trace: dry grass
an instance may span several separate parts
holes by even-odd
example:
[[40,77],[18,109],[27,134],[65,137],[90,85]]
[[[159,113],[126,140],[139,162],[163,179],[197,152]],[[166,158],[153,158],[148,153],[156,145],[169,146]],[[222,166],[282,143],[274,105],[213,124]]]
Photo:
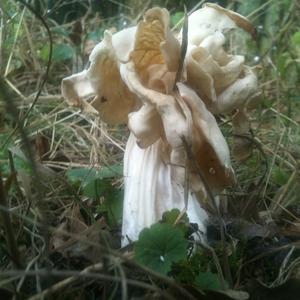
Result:
[[[0,71],[7,90],[0,95],[0,159],[3,188],[1,192],[6,201],[1,202],[1,212],[11,217],[8,226],[14,229],[13,240],[7,243],[7,230],[0,228],[0,292],[8,298],[18,294],[21,299],[45,299],[50,295],[58,295],[59,299],[68,299],[76,295],[78,299],[92,299],[96,295],[102,295],[102,299],[127,299],[131,295],[147,295],[152,299],[175,299],[179,295],[192,298],[191,291],[176,283],[172,278],[163,276],[136,264],[132,258],[132,249],[119,250],[119,227],[109,226],[98,208],[103,199],[90,199],[82,195],[80,186],[72,185],[65,175],[66,171],[75,167],[100,168],[121,163],[128,131],[125,126],[108,126],[95,117],[81,114],[78,110],[68,107],[60,95],[60,82],[63,77],[81,69],[86,65],[90,46],[95,44],[88,33],[104,27],[120,27],[136,22],[152,3],[151,1],[135,6],[128,0],[128,6],[115,1],[123,15],[119,17],[103,18],[98,15],[91,17],[88,12],[82,19],[81,43],[76,44],[69,33],[76,28],[74,21],[61,25],[44,16],[52,31],[54,44],[69,44],[76,52],[71,60],[52,60],[47,80],[35,105],[32,104],[44,78],[47,63],[41,53],[49,40],[47,32],[38,19],[27,9],[15,2],[7,0],[0,4]],[[282,52],[274,54],[268,49],[258,67],[263,94],[261,103],[251,116],[252,122],[254,151],[252,157],[244,163],[234,162],[239,184],[226,192],[228,205],[225,209],[224,220],[239,218],[265,226],[276,225],[275,239],[286,238],[286,241],[251,257],[240,257],[240,263],[234,278],[234,287],[240,289],[249,278],[258,278],[272,287],[284,282],[299,268],[300,207],[299,202],[300,185],[299,180],[300,146],[299,89],[278,71],[278,58]],[[295,0],[285,15],[282,30],[270,37],[280,51],[290,52],[286,41],[297,29],[296,20],[300,9]],[[286,250],[275,275],[264,270],[257,276],[248,273],[245,268],[261,267],[255,263],[261,259],[282,250]],[[19,121],[24,121],[24,132],[30,144],[28,149],[21,131],[16,129]],[[228,125],[232,121],[229,117],[223,120],[225,124],[222,128],[230,141],[231,135]],[[6,108],[6,101],[13,103],[17,113],[11,117]],[[251,15],[254,21],[260,16],[264,5]],[[119,187],[122,183],[121,178],[115,178],[113,184]],[[34,160],[24,156],[33,152]],[[0,226],[8,222],[1,219]]]

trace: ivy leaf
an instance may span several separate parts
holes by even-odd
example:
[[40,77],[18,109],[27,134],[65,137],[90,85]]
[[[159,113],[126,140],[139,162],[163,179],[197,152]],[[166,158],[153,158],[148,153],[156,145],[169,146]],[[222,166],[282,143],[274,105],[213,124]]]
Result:
[[196,278],[195,277],[195,282],[196,286],[203,290],[221,290],[222,288],[219,279],[218,275],[214,273],[210,272],[200,272]]
[[150,268],[153,270],[163,274],[167,274],[171,269],[171,264],[186,258],[186,250],[188,245],[188,241],[184,237],[183,233],[180,229],[176,228],[169,224],[163,223],[158,223],[153,225],[149,228],[142,230],[136,243],[134,248],[137,262]]

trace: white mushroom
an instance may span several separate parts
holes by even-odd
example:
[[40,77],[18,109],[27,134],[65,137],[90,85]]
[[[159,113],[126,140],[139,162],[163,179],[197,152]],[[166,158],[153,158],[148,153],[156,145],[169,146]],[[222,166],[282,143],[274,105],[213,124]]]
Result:
[[[244,17],[232,11],[223,8],[215,4],[207,3],[203,8],[191,14],[189,18],[189,35],[188,33],[189,45],[186,59],[187,77],[187,82],[202,99],[206,104],[208,109],[214,114],[223,114],[230,113],[236,110],[243,113],[237,114],[244,117],[235,117],[233,124],[233,132],[240,135],[248,135],[250,129],[246,111],[249,104],[255,100],[258,93],[257,79],[252,69],[244,65],[244,56],[227,54],[223,47],[226,40],[224,34],[229,31],[239,27],[255,36],[255,30],[251,23]],[[241,160],[247,158],[251,152],[251,147],[249,147],[249,141],[240,137],[236,137],[235,142],[239,144],[234,146],[235,149],[234,154],[236,158]],[[240,149],[243,149],[243,155],[241,155]],[[248,156],[246,153],[248,148]]]
[[[180,42],[169,29],[169,14],[166,9],[154,8],[147,11],[143,20],[136,26],[112,35],[106,31],[103,41],[96,46],[90,57],[91,65],[87,70],[63,79],[62,92],[67,101],[88,111],[98,113],[103,120],[109,123],[127,123],[131,132],[126,147],[124,161],[124,171],[125,191],[122,234],[124,246],[130,240],[136,240],[140,231],[145,227],[157,222],[165,211],[174,208],[182,210],[185,206],[184,192],[187,161],[193,159],[188,168],[190,180],[189,184],[187,213],[191,222],[198,224],[200,230],[204,232],[207,215],[199,203],[199,197],[206,198],[206,190],[199,174],[199,167],[205,181],[215,195],[234,182],[234,173],[231,167],[229,149],[213,114],[230,112],[235,109],[241,110],[252,96],[256,87],[256,78],[250,68],[244,66],[244,57],[227,54],[223,47],[225,40],[224,32],[240,26],[252,33],[254,29],[247,20],[239,15],[214,4],[207,4],[204,8],[193,13],[189,18],[188,50],[184,67],[183,77],[175,84],[176,73],[180,63]],[[187,156],[186,142],[190,150],[192,157]],[[94,95],[92,102],[86,100]]]

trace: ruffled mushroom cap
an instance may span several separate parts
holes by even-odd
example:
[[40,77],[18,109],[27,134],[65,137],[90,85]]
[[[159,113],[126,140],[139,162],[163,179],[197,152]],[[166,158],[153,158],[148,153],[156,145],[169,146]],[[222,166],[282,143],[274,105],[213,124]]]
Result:
[[[189,50],[187,57],[187,81],[204,100],[207,104],[207,105],[212,107],[217,104],[217,97],[222,92],[236,80],[240,75],[243,69],[244,57],[237,55],[227,55],[222,48],[222,44],[217,43],[211,46],[212,39],[225,41],[224,36],[220,33],[215,33],[214,35],[207,37],[199,47],[195,47]],[[214,49],[217,54],[213,54]],[[218,55],[220,52],[223,55]]]
[[[213,114],[235,113],[233,119],[234,133],[239,136],[244,135],[250,129],[246,111],[257,93],[257,79],[250,67],[244,66],[244,56],[228,54],[224,48],[226,31],[239,27],[254,35],[255,30],[247,19],[238,14],[214,4],[207,3],[203,8],[193,13],[188,20],[189,27],[187,51],[181,77],[177,73],[182,64],[180,40],[174,36],[169,27],[169,14],[166,9],[152,8],[146,12],[144,18],[137,26],[123,30],[113,35],[106,31],[103,41],[96,46],[90,56],[90,67],[82,72],[65,78],[62,83],[62,94],[71,105],[81,107],[84,111],[97,114],[108,123],[127,123],[131,133],[126,146],[124,162],[125,188],[123,225],[122,234],[136,240],[141,229],[159,220],[166,209],[177,207],[184,208],[184,188],[186,181],[186,170],[189,171],[188,197],[192,200],[188,210],[189,217],[204,229],[203,221],[206,217],[198,203],[194,192],[201,192],[205,198],[207,184],[215,195],[236,181],[231,166],[228,146]],[[247,157],[249,147],[245,147],[245,140],[240,138],[234,146],[234,152],[241,160]]]
[[[82,72],[63,79],[62,84],[62,94],[69,104],[79,107],[85,112],[99,114],[102,120],[110,124],[123,123],[127,123],[129,113],[140,107],[136,97],[133,93],[132,94],[122,80],[119,71],[119,60],[126,60],[134,41],[135,28],[128,28],[112,36],[108,31],[106,31],[102,42],[95,47],[90,56],[90,67],[86,70]],[[86,99],[95,96],[90,104]]]
[[[136,94],[143,104],[140,110],[129,115],[129,127],[136,137],[138,144],[142,147],[147,147],[161,138],[165,141],[170,150],[169,161],[173,168],[173,174],[176,181],[183,185],[185,176],[186,152],[184,140],[186,140],[208,183],[213,191],[218,192],[234,182],[234,176],[230,164],[229,149],[213,115],[207,110],[203,102],[192,90],[182,83],[177,84],[179,92],[173,91],[174,82],[178,66],[180,52],[175,39],[171,34],[169,27],[169,15],[165,9],[154,8],[148,11],[143,21],[138,24],[135,45],[130,55],[131,59],[127,64],[121,65],[121,74],[124,81],[132,93]],[[191,185],[193,191],[204,190],[203,186],[195,168],[192,172]],[[165,53],[164,49],[174,49]],[[171,57],[167,57],[169,52]]]
[[189,24],[189,29],[188,38],[189,44],[199,46],[202,41],[208,36],[213,34],[217,32],[225,33],[232,29],[239,27],[250,33],[253,36],[255,36],[255,29],[248,19],[241,15],[230,10],[224,8],[216,4],[212,3],[205,3],[202,9],[197,10],[190,15],[188,20]]
[[[234,133],[239,132],[239,135],[247,135],[250,129],[249,122],[246,111],[248,107],[257,95],[258,88],[257,83],[257,79],[252,69],[244,65],[244,57],[239,55],[231,55],[227,54],[223,47],[225,43],[225,38],[224,34],[228,31],[239,27],[250,33],[254,36],[255,30],[251,23],[244,17],[232,11],[223,8],[215,4],[206,3],[203,8],[193,13],[189,18],[189,46],[186,60],[187,78],[187,82],[205,103],[208,109],[214,114],[226,114],[238,110],[237,116],[244,116],[242,117],[235,117],[233,124],[233,129]],[[244,159],[251,153],[249,143],[246,139],[239,138],[235,138],[234,155],[239,160]],[[245,154],[248,148],[248,155]]]
[[[208,184],[214,192],[219,192],[228,186],[232,185],[234,183],[235,179],[233,170],[231,166],[229,149],[226,141],[218,125],[214,116],[208,110],[203,102],[192,89],[181,83],[177,83],[180,95],[187,105],[191,113],[193,121],[193,126],[192,149],[198,164],[198,166],[201,170]],[[194,168],[192,171],[193,176],[198,176],[198,170]]]
[[[193,13],[189,18],[188,50],[186,60],[187,83],[192,89],[182,84],[177,85],[179,92],[173,90],[176,75],[180,59],[180,44],[169,29],[169,13],[166,9],[155,8],[148,10],[139,25],[112,35],[106,31],[103,41],[95,47],[90,56],[90,66],[87,70],[64,79],[62,85],[63,96],[73,105],[82,107],[86,111],[100,114],[101,118],[108,123],[125,123],[129,117],[128,127],[135,134],[139,146],[143,148],[148,147],[160,139],[165,141],[170,149],[170,163],[184,169],[186,156],[183,142],[184,138],[192,148],[195,157],[212,186],[219,190],[230,184],[233,178],[230,165],[228,148],[215,120],[209,111],[215,114],[232,112],[237,109],[243,117],[235,118],[234,124],[241,135],[247,121],[245,108],[257,88],[256,77],[250,68],[244,66],[244,56],[230,55],[222,48],[225,42],[224,33],[234,28],[240,27],[253,34],[254,30],[250,22],[240,15],[214,4],[206,4],[203,8]],[[91,104],[85,100],[94,94]],[[213,140],[218,140],[218,146]]]

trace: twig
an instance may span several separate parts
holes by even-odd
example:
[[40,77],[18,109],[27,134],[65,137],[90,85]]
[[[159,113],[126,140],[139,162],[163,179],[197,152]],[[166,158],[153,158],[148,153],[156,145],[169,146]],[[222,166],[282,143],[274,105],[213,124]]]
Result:
[[[80,278],[78,277],[84,277],[86,274],[99,271],[103,269],[103,262],[90,266],[79,272],[78,276],[74,275],[61,281],[60,281],[49,288],[39,293],[34,296],[29,298],[28,300],[35,300],[42,299],[45,297],[49,296],[70,285]],[[40,270],[35,270],[36,274],[38,274]],[[50,274],[54,271],[51,271],[49,275],[52,275]],[[38,275],[42,276],[42,273]]]
[[[93,246],[101,251],[102,251],[103,255],[112,255],[119,258],[124,262],[129,264],[134,267],[155,278],[160,280],[173,288],[178,291],[181,295],[187,297],[184,299],[196,300],[196,298],[173,279],[163,275],[148,268],[137,263],[118,251],[113,250],[106,247],[100,244],[84,238],[84,242],[88,245]],[[61,229],[58,229],[52,226],[43,224],[40,222],[36,222],[26,216],[17,213],[13,211],[9,211],[5,206],[0,205],[0,211],[4,211],[11,214],[23,219],[30,224],[33,224],[45,230],[46,226],[49,233],[62,235],[67,237],[71,237],[79,240],[80,238],[82,241],[82,235],[78,234],[71,233]],[[16,273],[8,271],[8,273],[0,273],[0,278],[7,274],[15,277]],[[36,274],[36,272],[27,271],[27,274]],[[51,271],[45,271],[46,274],[51,274]],[[126,283],[131,284],[129,278]],[[24,275],[24,271],[22,274],[20,270],[19,274]],[[75,275],[72,273],[67,273],[70,274]],[[65,276],[70,276],[69,274]]]
[[15,45],[16,45],[20,30],[21,26],[24,16],[25,12],[25,8],[24,8],[21,15],[18,26],[16,30],[16,31],[12,47],[7,63],[6,68],[4,73],[4,77],[6,77],[8,75],[14,51]]
[[236,137],[248,140],[249,141],[256,146],[256,147],[260,152],[262,155],[264,159],[264,162],[265,168],[264,172],[256,185],[256,188],[257,192],[252,194],[249,198],[249,199],[243,208],[242,216],[247,209],[252,201],[259,198],[262,191],[263,185],[264,180],[267,175],[268,171],[268,161],[267,156],[263,149],[262,150],[262,146],[254,137],[247,135],[233,134],[234,137]]
[[[22,120],[17,120],[18,122],[18,126],[16,126],[7,138],[2,145],[3,148],[7,143],[8,143],[12,136],[16,133],[18,129],[23,128],[25,122],[33,108],[37,102],[44,86],[48,78],[48,76],[50,69],[52,58],[52,49],[53,44],[52,35],[49,27],[45,20],[27,3],[22,0],[15,0],[21,3],[29,10],[41,21],[47,32],[49,40],[49,53],[46,70],[45,71],[44,77],[41,83],[38,91],[31,105],[25,114]],[[6,71],[4,77],[6,77],[7,73]],[[25,11],[25,7],[23,11],[24,13]]]
[[127,300],[128,298],[127,280],[126,275],[122,267],[119,259],[114,259],[114,262],[117,267],[117,268],[119,272],[121,280],[122,279],[121,283],[122,291],[122,300]]
[[272,173],[272,169],[275,163],[276,157],[277,154],[279,149],[279,145],[280,145],[282,140],[285,133],[285,130],[284,130],[281,135],[278,141],[278,144],[276,146],[272,160],[268,175],[267,176],[265,185],[263,190],[263,194],[262,197],[264,198],[266,193],[270,178]]
[[5,21],[4,14],[3,4],[4,3],[0,2],[0,74],[2,74],[3,60],[3,50],[4,52],[3,42],[5,38],[5,30],[4,25]]
[[35,55],[35,51],[36,52],[34,47],[30,32],[29,31],[26,20],[24,20],[24,26],[25,32],[27,39],[31,54],[33,60],[34,68],[35,71],[39,71],[40,70],[40,66],[38,61]]
[[[149,7],[151,3],[151,0],[149,0],[143,5],[143,9],[141,9],[141,10],[138,14],[136,18],[131,22],[133,25],[137,25],[136,24],[141,17]],[[131,12],[132,14],[132,11]]]
[[44,77],[41,83],[38,91],[34,100],[24,116],[21,123],[23,125],[28,116],[38,100],[38,99],[47,80],[50,69],[52,58],[53,43],[52,36],[50,29],[47,23],[42,16],[39,15],[29,4],[22,0],[16,0],[21,3],[29,10],[35,15],[35,17],[39,19],[45,28],[47,32],[49,40],[49,52],[46,70],[45,71]]
[[15,119],[16,124],[16,129],[19,130],[22,140],[23,143],[26,150],[26,153],[36,181],[37,186],[41,187],[40,180],[40,179],[37,173],[37,170],[35,161],[32,149],[30,143],[30,142],[24,129],[18,119],[17,120],[18,113],[17,109],[13,102],[12,100],[11,102],[10,96],[7,90],[7,86],[4,84],[4,80],[0,77],[0,99],[1,99],[5,102],[6,106],[7,113],[10,114],[13,119]]
[[[17,180],[17,172],[15,168],[12,152],[9,150],[8,149],[8,154],[10,169],[11,174],[12,178],[12,184],[15,184],[17,192],[18,192],[18,195],[22,201],[23,199],[23,197],[21,189],[19,184]],[[5,189],[8,190],[8,189],[9,188]]]
[[283,187],[283,189],[278,198],[272,208],[273,212],[275,212],[278,207],[280,208],[281,201],[282,201],[287,192],[290,187],[290,186],[297,174],[297,171],[294,171],[290,177],[287,182]]
[[[0,214],[3,221],[4,228],[8,247],[9,248],[10,256],[12,260],[16,267],[17,268],[22,268],[22,265],[20,255],[15,237],[11,222],[10,214],[6,211],[2,210]],[[1,171],[0,172],[0,205],[4,207],[8,210],[8,207],[6,197],[6,192],[4,188]]]
[[251,263],[273,254],[283,250],[289,249],[295,247],[297,248],[295,249],[300,249],[300,241],[295,241],[297,242],[292,242],[286,245],[280,246],[281,247],[271,249],[261,253],[245,262],[246,263],[241,264],[239,267],[238,273],[241,272],[241,268],[242,269]]
[[284,114],[278,111],[272,107],[271,106],[270,111],[271,111],[278,115],[284,119],[288,121],[294,125],[298,127],[300,126],[298,123]]
[[[51,277],[49,276],[58,277],[69,277],[55,284],[49,288],[29,298],[28,300],[39,300],[58,292],[62,289],[75,282],[80,278],[93,279],[93,280],[97,279],[109,281],[114,281],[121,282],[122,278],[105,274],[93,273],[99,271],[103,268],[103,263],[97,263],[86,268],[80,272],[76,271],[60,271],[56,270],[48,271],[44,270],[24,271],[19,271],[17,270],[1,272],[0,277],[17,276],[34,276],[38,275],[42,277]],[[155,286],[142,282],[136,280],[128,279],[127,284],[158,292],[166,298],[174,300],[174,298],[159,288]]]
[[[201,1],[194,6],[188,13],[188,17],[189,16],[202,5],[205,1],[206,0],[203,0]],[[174,26],[173,26],[171,30],[174,31],[181,23],[184,19],[186,17],[181,18]]]
[[285,269],[287,268],[289,261],[295,249],[295,247],[291,247],[291,249],[290,249],[282,262],[282,263],[279,270],[277,278],[274,280],[270,287],[273,287],[282,284],[284,282],[283,278],[284,272],[285,274]]

